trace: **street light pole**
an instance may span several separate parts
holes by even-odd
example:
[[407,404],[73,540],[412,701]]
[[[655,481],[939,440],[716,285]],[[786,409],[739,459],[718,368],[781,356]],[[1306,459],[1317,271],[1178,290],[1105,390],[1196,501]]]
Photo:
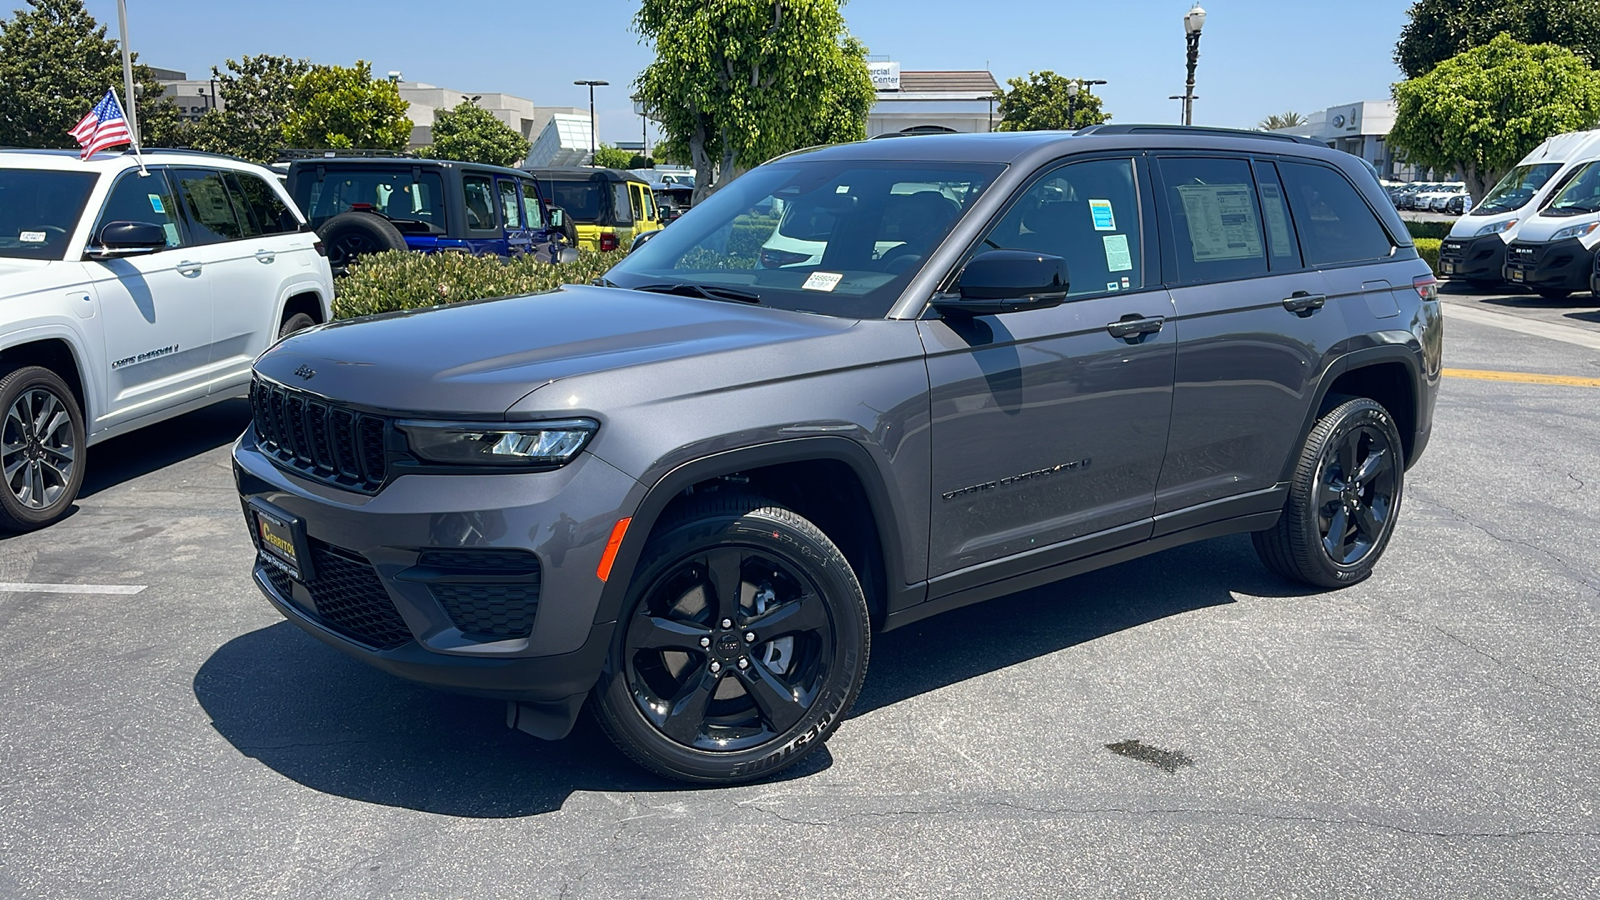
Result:
[[589,102],[591,118],[591,166],[593,162],[593,154],[598,150],[597,135],[597,124],[595,116],[595,109],[594,88],[598,86],[608,86],[609,82],[602,80],[575,80],[574,85],[585,86],[589,87]]
[[1197,3],[1183,18],[1187,44],[1187,71],[1186,90],[1183,96],[1183,124],[1188,126],[1193,124],[1193,102],[1196,98],[1194,94],[1195,82],[1195,74],[1199,53],[1199,46],[1201,33],[1208,13]]
[[1078,128],[1075,111],[1077,99],[1086,89],[1091,95],[1093,86],[1106,84],[1106,80],[1084,79],[1079,78],[1069,82],[1066,89],[1069,101],[1068,118],[1068,130],[1074,130]]

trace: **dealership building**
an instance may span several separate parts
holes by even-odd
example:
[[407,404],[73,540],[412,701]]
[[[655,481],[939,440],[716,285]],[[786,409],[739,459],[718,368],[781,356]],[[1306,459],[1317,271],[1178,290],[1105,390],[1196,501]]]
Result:
[[875,102],[869,114],[867,129],[869,138],[888,133],[924,134],[931,133],[976,133],[992,131],[997,120],[995,93],[1000,87],[989,71],[902,71],[898,62],[873,62],[868,64],[876,90]]

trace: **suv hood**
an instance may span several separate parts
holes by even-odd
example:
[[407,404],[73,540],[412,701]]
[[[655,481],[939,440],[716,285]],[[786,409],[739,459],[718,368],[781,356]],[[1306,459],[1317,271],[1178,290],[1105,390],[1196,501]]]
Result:
[[1587,224],[1600,220],[1600,213],[1581,213],[1573,216],[1552,216],[1541,214],[1531,218],[1518,227],[1517,240],[1527,242],[1548,242],[1554,234],[1568,227]]
[[7,258],[0,258],[0,299],[13,297],[51,288],[67,289],[82,281],[82,271],[67,271],[60,260],[30,260]]
[[[457,419],[488,416],[498,418],[530,392],[564,378],[694,357],[707,359],[706,370],[719,368],[708,356],[827,337],[848,331],[856,321],[717,301],[574,284],[550,293],[398,313],[342,322],[300,333],[276,345],[257,360],[255,371],[282,384],[375,411]],[[735,367],[724,373],[706,372],[707,385],[745,378]],[[785,351],[798,370],[808,364],[804,352]]]

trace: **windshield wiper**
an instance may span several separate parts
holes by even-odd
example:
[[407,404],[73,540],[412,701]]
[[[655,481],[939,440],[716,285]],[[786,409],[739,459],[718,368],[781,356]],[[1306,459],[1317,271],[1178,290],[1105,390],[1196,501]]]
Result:
[[714,300],[727,300],[757,304],[761,302],[760,294],[739,289],[719,286],[709,286],[691,283],[664,283],[634,287],[633,290],[704,298]]

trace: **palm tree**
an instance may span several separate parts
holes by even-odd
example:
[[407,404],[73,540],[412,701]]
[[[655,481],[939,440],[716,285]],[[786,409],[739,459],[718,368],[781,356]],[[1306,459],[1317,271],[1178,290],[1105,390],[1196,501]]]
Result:
[[1299,113],[1292,111],[1270,115],[1259,122],[1257,126],[1258,130],[1269,131],[1287,128],[1299,127],[1307,124],[1307,119]]

